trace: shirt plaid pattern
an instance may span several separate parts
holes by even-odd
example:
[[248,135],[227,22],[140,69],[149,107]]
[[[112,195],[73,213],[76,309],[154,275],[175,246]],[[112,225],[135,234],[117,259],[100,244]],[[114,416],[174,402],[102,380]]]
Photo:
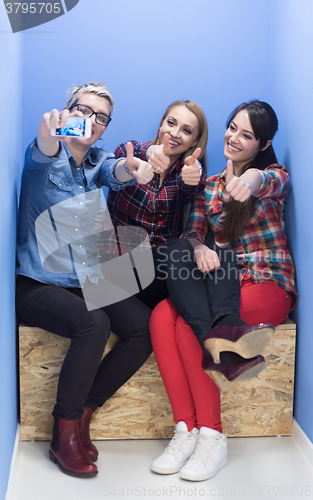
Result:
[[185,231],[182,236],[186,238],[194,237],[203,243],[209,228],[212,230],[216,246],[223,248],[230,248],[236,253],[238,266],[240,270],[240,280],[242,281],[245,275],[249,275],[254,283],[266,281],[271,281],[291,293],[294,308],[296,304],[295,269],[287,244],[284,228],[284,203],[288,191],[290,180],[289,174],[284,166],[275,164],[260,172],[262,176],[262,181],[258,190],[253,196],[257,199],[253,215],[242,236],[236,241],[228,245],[223,236],[224,223],[226,215],[224,209],[228,202],[230,197],[226,189],[226,169],[219,174],[207,179],[204,193],[200,193],[195,197]]
[[[131,187],[127,187],[119,192],[110,190],[107,199],[107,204],[114,226],[135,226],[143,228],[148,232],[151,246],[155,246],[174,239],[178,239],[180,235],[183,212],[183,208],[190,200],[193,195],[204,190],[205,184],[205,173],[202,173],[200,183],[196,186],[190,186],[183,183],[181,175],[181,162],[177,161],[161,182],[159,174],[155,173],[153,179],[146,185],[135,183]],[[134,156],[146,161],[146,151],[150,144],[131,141],[134,147]],[[116,158],[126,157],[126,143],[117,147],[114,154]],[[101,253],[108,250],[106,246]]]

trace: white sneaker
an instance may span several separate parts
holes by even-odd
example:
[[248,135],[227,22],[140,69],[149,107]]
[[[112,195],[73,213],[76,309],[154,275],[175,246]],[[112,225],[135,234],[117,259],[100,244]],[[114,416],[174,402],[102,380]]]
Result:
[[175,430],[174,436],[165,450],[159,457],[154,460],[151,466],[151,471],[161,474],[170,474],[177,473],[187,461],[194,451],[196,447],[199,431],[196,427],[189,432],[185,422],[182,421],[177,423]]
[[201,427],[199,434],[197,445],[194,452],[190,458],[180,471],[179,477],[186,480],[193,481],[202,481],[213,477],[227,462],[227,437],[223,434],[207,427]]

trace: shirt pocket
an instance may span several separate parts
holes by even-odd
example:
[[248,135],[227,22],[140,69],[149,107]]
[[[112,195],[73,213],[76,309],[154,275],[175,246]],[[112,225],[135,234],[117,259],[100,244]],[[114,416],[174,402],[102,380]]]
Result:
[[57,204],[71,197],[72,189],[73,191],[73,186],[67,179],[60,175],[50,172],[48,179],[46,183],[45,190],[44,194],[50,203],[50,206]]
[[217,214],[221,215],[221,213],[223,209],[223,204],[220,202],[214,202],[207,205],[206,204],[205,210],[205,214],[210,215],[208,216]]

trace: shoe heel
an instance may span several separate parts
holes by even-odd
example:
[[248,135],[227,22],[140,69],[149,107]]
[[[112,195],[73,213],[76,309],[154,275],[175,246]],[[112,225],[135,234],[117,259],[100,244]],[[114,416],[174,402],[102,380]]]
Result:
[[221,393],[223,394],[227,393],[233,383],[234,382],[229,381],[224,375],[218,372],[211,370],[204,370],[205,372],[213,381],[218,387]]
[[49,451],[49,457],[52,462],[56,464],[58,463],[58,461],[51,451],[50,449]]
[[215,348],[219,357],[220,352],[227,351],[236,353],[243,357],[247,359],[253,358],[262,352],[272,337],[272,331],[269,329],[264,329],[264,331],[251,332],[247,334],[241,338],[236,342],[232,342],[228,340],[224,339],[211,339],[215,341]]
[[213,360],[213,361],[215,364],[219,364],[221,362],[220,359],[220,351],[224,350],[223,349],[219,349],[218,342],[219,339],[213,338],[215,339],[209,339],[205,341],[205,348],[210,355]]

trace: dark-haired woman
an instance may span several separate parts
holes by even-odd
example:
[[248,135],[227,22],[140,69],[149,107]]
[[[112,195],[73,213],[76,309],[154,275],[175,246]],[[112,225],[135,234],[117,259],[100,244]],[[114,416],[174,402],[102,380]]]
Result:
[[[150,329],[154,352],[173,410],[174,420],[177,424],[174,437],[163,454],[154,461],[151,468],[155,472],[166,474],[180,471],[180,478],[194,481],[208,479],[227,463],[227,439],[222,433],[220,413],[220,393],[213,380],[223,390],[231,380],[254,377],[266,365],[260,353],[271,335],[271,326],[282,323],[296,303],[294,268],[284,232],[283,209],[289,185],[289,175],[284,166],[278,164],[271,144],[278,127],[275,111],[266,103],[258,101],[240,104],[230,116],[225,134],[224,153],[227,160],[227,169],[207,179],[204,195],[197,195],[184,236],[187,240],[178,241],[175,255],[169,255],[168,287],[171,299],[164,300],[155,308],[150,319]],[[205,244],[208,230],[212,233],[216,251]],[[195,259],[185,257],[192,246],[195,252]],[[202,363],[209,376],[202,370]]]

